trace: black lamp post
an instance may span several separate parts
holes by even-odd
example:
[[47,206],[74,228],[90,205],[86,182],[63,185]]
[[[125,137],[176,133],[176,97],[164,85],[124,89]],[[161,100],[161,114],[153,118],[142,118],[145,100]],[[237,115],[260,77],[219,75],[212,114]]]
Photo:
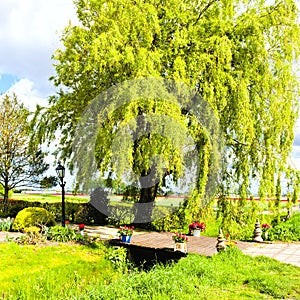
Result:
[[64,178],[65,174],[65,170],[64,166],[62,166],[60,162],[58,162],[58,166],[56,168],[57,175],[60,180],[60,185],[62,188],[62,216],[61,223],[62,221],[62,226],[65,227],[65,191],[64,189],[65,185]]

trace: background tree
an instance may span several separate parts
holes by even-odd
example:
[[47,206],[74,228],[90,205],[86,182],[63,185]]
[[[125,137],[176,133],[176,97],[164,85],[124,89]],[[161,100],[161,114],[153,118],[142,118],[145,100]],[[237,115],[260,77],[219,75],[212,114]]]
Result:
[[45,176],[45,177],[41,179],[40,184],[42,188],[49,189],[54,187],[58,185],[59,183],[58,177],[54,176]]
[[[259,183],[259,194],[262,198],[266,196],[275,197],[277,185],[285,174],[286,162],[292,147],[295,121],[298,115],[298,100],[299,90],[296,65],[299,55],[299,32],[298,11],[294,0],[276,1],[270,4],[265,1],[212,0],[208,1],[180,0],[161,1],[145,0],[133,1],[118,0],[110,1],[78,0],[75,3],[81,26],[67,26],[62,37],[64,49],[58,49],[53,57],[56,61],[56,75],[52,79],[55,85],[61,89],[57,96],[50,97],[50,106],[45,112],[40,108],[36,116],[37,128],[35,138],[41,141],[54,138],[56,130],[61,130],[63,137],[60,141],[60,153],[64,159],[72,157],[72,142],[76,132],[76,127],[85,109],[97,95],[117,84],[129,79],[143,77],[165,78],[183,82],[190,86],[211,105],[219,119],[224,135],[226,153],[223,158],[224,167],[220,177],[220,203],[229,193],[237,193],[245,200],[254,178]],[[100,169],[105,166],[110,158],[110,141],[99,138],[98,165]],[[202,190],[207,181],[207,173],[198,182],[196,193],[198,200],[190,203],[189,210],[194,209],[194,216],[201,203]],[[178,113],[175,108],[170,114],[177,115],[178,120],[183,117],[185,108],[181,107]],[[109,137],[113,132],[106,127],[98,134],[103,136],[103,131]],[[203,169],[211,168],[205,159],[201,161]],[[149,164],[146,159],[139,167],[140,172],[148,170],[140,166]],[[131,111],[137,112],[140,104],[136,104]],[[242,207],[246,202],[240,201],[237,205]],[[201,143],[200,134],[199,145],[204,146],[208,143]],[[237,207],[237,216],[241,216]],[[143,110],[143,114],[151,112]],[[148,138],[143,137],[146,144]],[[195,127],[194,132],[200,129]]]
[[44,154],[37,146],[31,145],[29,148],[29,136],[30,132],[29,119],[29,112],[18,100],[16,95],[4,95],[1,100],[0,105],[0,184],[3,188],[4,194],[4,211],[8,211],[8,195],[10,191],[17,187],[38,185],[40,181],[39,175],[43,173],[49,166],[43,162]]

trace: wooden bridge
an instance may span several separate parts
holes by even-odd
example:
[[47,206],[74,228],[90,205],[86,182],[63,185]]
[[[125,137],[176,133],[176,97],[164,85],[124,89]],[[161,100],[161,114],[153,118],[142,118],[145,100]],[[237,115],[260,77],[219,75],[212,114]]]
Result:
[[[174,251],[173,233],[167,232],[147,232],[145,233],[135,234],[133,235],[130,243],[124,243],[117,239],[112,239],[108,242],[112,245],[125,247],[128,249],[130,258],[136,265],[150,266],[158,262],[164,263],[171,260],[175,261],[185,256],[188,253],[196,253],[202,255],[211,256],[217,253],[216,245],[218,240],[215,238],[203,236],[198,237],[192,236],[188,236],[187,249],[187,253],[185,253],[178,251]],[[238,242],[236,246],[242,250],[254,245],[253,243],[247,242]]]

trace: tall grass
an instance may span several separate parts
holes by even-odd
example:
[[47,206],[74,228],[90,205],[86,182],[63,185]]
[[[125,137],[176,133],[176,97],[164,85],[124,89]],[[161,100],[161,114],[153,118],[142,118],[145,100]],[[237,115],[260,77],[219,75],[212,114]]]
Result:
[[100,285],[89,290],[90,291],[78,299],[98,299],[103,299],[107,300],[112,299],[159,299],[163,300],[172,299],[180,300],[193,299],[238,299],[300,299],[300,288],[299,283],[300,273],[300,269],[294,266],[283,264],[271,259],[263,257],[251,257],[244,255],[238,248],[231,251],[216,255],[211,258],[197,255],[190,255],[186,258],[182,259],[179,263],[166,266],[159,265],[148,272],[134,272],[129,276],[123,276],[119,279],[111,284],[106,286]]

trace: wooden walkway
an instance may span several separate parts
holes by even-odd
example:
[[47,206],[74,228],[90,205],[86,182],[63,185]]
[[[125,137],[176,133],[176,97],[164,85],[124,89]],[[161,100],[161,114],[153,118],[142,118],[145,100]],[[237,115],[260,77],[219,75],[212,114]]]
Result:
[[[173,233],[167,232],[151,232],[147,233],[139,233],[132,236],[130,243],[124,243],[117,239],[108,240],[111,245],[125,247],[128,249],[128,257],[130,261],[139,267],[141,266],[146,269],[149,268],[158,263],[167,263],[171,261],[176,261],[190,253],[193,253],[207,256],[211,256],[218,253],[216,247],[217,242],[216,238],[202,236],[198,237],[190,236],[187,243],[187,252],[174,251]],[[238,242],[237,246],[242,250],[248,248],[255,243]]]
[[[173,234],[169,232],[160,232],[162,233],[154,232],[148,232],[150,233],[145,233],[133,235],[131,240],[131,244],[135,246],[157,249],[167,249],[174,250],[174,242],[172,238]],[[197,237],[192,236],[188,236],[187,249],[187,253],[196,253],[202,255],[211,256],[217,253],[216,245],[218,240],[215,238],[203,236]],[[242,251],[253,245],[255,243],[242,242],[238,241],[237,245]]]

